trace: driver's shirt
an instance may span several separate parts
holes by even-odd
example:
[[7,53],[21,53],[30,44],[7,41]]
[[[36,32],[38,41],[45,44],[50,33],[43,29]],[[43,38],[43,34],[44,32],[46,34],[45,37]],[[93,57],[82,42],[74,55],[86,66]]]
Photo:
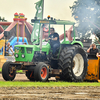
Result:
[[95,55],[99,52],[97,48],[95,49],[91,48],[93,49],[90,49],[90,53],[91,55]]
[[[52,45],[56,43],[59,43],[60,44],[59,40],[59,36],[58,33],[52,33],[54,34],[50,34],[49,37],[50,39],[51,37],[50,42],[51,46]],[[57,40],[53,40],[53,38],[54,38],[57,37]]]

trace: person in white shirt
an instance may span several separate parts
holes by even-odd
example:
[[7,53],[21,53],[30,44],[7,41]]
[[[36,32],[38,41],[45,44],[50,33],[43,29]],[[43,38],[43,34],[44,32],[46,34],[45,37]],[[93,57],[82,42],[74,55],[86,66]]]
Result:
[[8,42],[6,50],[7,51],[6,54],[7,52],[9,56],[13,56],[14,54],[14,52],[12,46],[10,46],[10,42]]

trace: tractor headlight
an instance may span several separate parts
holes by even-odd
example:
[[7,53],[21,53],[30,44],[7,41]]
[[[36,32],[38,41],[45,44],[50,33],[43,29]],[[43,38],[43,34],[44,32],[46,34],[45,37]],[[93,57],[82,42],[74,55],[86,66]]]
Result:
[[20,56],[17,54],[14,56],[17,58]]
[[23,53],[21,57],[24,58],[25,58],[25,55]]

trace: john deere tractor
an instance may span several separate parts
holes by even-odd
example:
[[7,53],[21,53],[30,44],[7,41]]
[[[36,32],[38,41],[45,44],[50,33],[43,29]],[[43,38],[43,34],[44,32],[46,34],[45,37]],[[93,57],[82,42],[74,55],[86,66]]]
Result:
[[[75,38],[75,28],[74,24],[76,23],[70,21],[64,20],[53,20],[52,18],[50,19],[38,19],[37,18],[30,20],[33,22],[31,23],[36,23],[39,25],[39,29],[38,38],[35,40],[33,45],[17,45],[14,47],[15,53],[15,62],[6,62],[3,64],[2,71],[2,75],[4,79],[4,80],[8,81],[11,80],[11,81],[15,79],[17,69],[18,70],[25,70],[26,77],[30,80],[33,81],[46,81],[51,77],[56,77],[56,79],[60,79],[66,81],[71,81],[78,82],[83,81],[84,77],[85,78],[87,70],[87,60],[86,55],[82,47],[83,47],[82,43],[80,41],[76,41]],[[50,33],[50,27],[52,27],[54,25],[59,25],[63,26],[64,39],[63,40],[60,45],[60,48],[57,48],[56,56],[57,57],[53,59],[51,56],[52,55],[52,51],[49,40],[47,43],[43,37],[42,26],[43,24],[47,24],[49,29],[48,36]],[[73,33],[72,31],[73,36],[74,36],[72,41],[70,41],[66,40],[66,26],[68,25],[72,25],[73,27]]]

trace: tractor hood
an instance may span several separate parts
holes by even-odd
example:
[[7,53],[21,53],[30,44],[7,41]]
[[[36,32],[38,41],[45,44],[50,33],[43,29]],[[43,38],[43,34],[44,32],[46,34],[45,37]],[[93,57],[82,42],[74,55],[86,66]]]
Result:
[[[15,53],[14,52],[15,58],[15,60],[18,61],[31,62],[34,56],[35,51],[36,52],[39,52],[40,50],[40,45],[15,45],[14,49]],[[42,52],[43,52],[47,53],[45,54],[48,55],[50,48],[50,44],[47,42],[43,42],[42,45]]]

